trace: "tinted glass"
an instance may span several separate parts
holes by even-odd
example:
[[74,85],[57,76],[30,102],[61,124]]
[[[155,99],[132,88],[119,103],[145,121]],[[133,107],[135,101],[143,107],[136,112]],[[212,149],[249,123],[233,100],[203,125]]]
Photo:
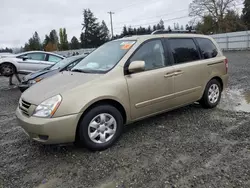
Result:
[[153,40],[143,44],[140,48],[132,57],[130,60],[130,62],[137,61],[145,61],[145,70],[148,70],[160,68],[165,66],[165,59],[163,47],[161,41],[162,40]]
[[57,56],[51,55],[49,55],[48,61],[51,62],[58,62],[62,60],[63,59]]
[[106,43],[92,52],[85,58],[81,61],[74,67],[73,67],[72,71],[82,72],[93,73],[104,73],[112,69],[121,59],[134,44],[137,41],[125,40],[116,40],[118,41],[113,41]]
[[203,38],[197,38],[197,41],[199,45],[204,58],[205,59],[213,58],[217,56],[218,52],[217,49],[211,40]]
[[178,64],[188,62],[195,61],[200,59],[199,54],[199,53],[195,44],[193,40],[194,39],[168,39],[169,43],[174,59],[175,63]]
[[32,53],[25,55],[29,58],[28,59],[34,60],[43,61],[45,60],[45,56],[47,56],[43,53]]

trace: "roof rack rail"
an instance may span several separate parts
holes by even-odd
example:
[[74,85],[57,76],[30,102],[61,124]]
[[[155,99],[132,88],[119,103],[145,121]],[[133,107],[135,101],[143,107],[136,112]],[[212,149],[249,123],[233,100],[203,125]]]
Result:
[[197,33],[196,30],[156,30],[152,32],[151,35],[162,34],[171,33],[169,34],[174,33],[172,34],[177,33]]

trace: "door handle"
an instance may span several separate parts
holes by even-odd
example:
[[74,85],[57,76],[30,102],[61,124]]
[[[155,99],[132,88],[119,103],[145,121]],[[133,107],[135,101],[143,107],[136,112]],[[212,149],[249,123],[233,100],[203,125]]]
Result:
[[183,71],[179,70],[178,70],[174,73],[175,75],[174,76],[182,75],[183,73]]
[[163,76],[166,78],[175,76],[175,72],[170,72],[168,73],[167,73]]

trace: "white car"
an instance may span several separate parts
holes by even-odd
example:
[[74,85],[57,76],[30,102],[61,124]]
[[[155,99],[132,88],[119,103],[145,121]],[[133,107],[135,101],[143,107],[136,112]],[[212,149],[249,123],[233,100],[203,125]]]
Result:
[[30,51],[28,52],[21,53],[19,54],[15,54],[1,55],[0,60],[0,75],[6,76],[10,76],[14,73],[19,73],[26,74],[34,72],[39,70],[44,69],[64,59],[64,57],[53,53],[41,51]]

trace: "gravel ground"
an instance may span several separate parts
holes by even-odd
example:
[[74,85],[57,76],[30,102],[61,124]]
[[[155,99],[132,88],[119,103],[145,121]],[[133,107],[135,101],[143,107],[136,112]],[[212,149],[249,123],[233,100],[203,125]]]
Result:
[[210,110],[203,109],[198,105],[192,105],[139,122],[127,127],[122,137],[114,147],[102,152],[91,152],[83,148],[78,148],[72,145],[66,146],[43,146],[29,140],[17,124],[14,112],[21,93],[15,88],[8,88],[6,78],[0,77],[0,187],[37,187],[41,188],[56,187],[91,187],[110,188],[117,187],[121,188],[134,187],[146,188],[157,187],[197,187],[201,188],[216,187],[250,187],[250,128],[249,124],[250,100],[250,56],[250,52],[231,52],[226,54],[229,60],[230,81],[228,90],[224,92],[222,102],[218,108]]

